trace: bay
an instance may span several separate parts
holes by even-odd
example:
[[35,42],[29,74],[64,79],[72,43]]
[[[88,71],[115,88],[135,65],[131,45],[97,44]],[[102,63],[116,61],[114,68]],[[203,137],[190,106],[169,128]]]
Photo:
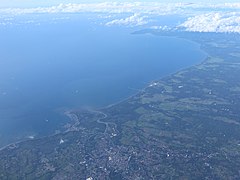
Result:
[[96,108],[108,105],[114,103],[137,93],[138,89],[144,88],[153,80],[166,76],[179,70],[201,62],[206,57],[205,53],[201,51],[199,45],[195,43],[181,39],[166,37],[158,37],[150,35],[133,35],[132,32],[140,29],[128,27],[108,27],[97,22],[90,16],[86,15],[73,15],[69,18],[61,19],[57,21],[46,21],[44,15],[38,15],[34,20],[42,19],[41,23],[18,23],[23,21],[25,17],[19,20],[13,25],[5,27],[0,27],[0,142],[0,146],[13,142],[29,138],[45,136],[53,133],[67,122],[68,118],[63,114],[65,110],[86,107]]

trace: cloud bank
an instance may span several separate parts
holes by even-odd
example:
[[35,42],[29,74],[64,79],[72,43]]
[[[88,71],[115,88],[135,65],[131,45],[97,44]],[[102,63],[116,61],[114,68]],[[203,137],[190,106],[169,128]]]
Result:
[[219,32],[224,33],[222,32],[235,33],[240,33],[240,12],[225,13],[219,12],[217,13],[211,13],[203,14],[188,18],[188,20],[181,24],[179,27],[185,28],[186,31],[197,32]]
[[114,25],[118,25],[133,26],[139,26],[144,25],[148,23],[149,22],[144,19],[148,16],[142,16],[139,14],[135,14],[126,18],[118,19],[113,20],[105,24],[108,26]]
[[183,3],[157,3],[150,2],[146,3],[142,2],[130,2],[132,3],[124,2],[123,3],[117,2],[106,2],[105,3],[101,3],[79,4],[60,4],[57,6],[48,7],[42,8],[43,7],[33,8],[16,8],[0,9],[0,13],[19,14],[43,13],[66,13],[87,12],[112,13],[137,13],[156,14],[160,15],[173,14],[180,13],[179,11],[187,5]]
[[[107,2],[103,3],[75,4],[61,4],[57,6],[48,7],[28,8],[16,8],[0,9],[0,14],[8,14],[12,16],[15,16],[23,14],[44,13],[82,13],[86,12],[95,13],[103,13],[108,15],[115,14],[122,15],[115,19],[111,19],[115,16],[109,16],[108,21],[104,23],[108,26],[118,25],[121,26],[139,26],[146,25],[151,22],[151,18],[155,18],[159,16],[164,16],[177,15],[183,17],[184,20],[178,24],[176,24],[176,28],[188,31],[197,32],[229,32],[240,33],[240,3],[207,4],[199,3],[170,3],[148,2]],[[167,30],[169,28],[167,26],[158,24],[151,24],[151,26],[160,27],[164,27],[163,29]],[[1,22],[0,18],[0,24],[3,24],[7,22]]]

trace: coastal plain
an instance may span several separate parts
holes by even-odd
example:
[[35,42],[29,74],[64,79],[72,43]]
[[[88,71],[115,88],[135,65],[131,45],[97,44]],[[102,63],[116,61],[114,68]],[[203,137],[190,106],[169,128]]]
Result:
[[67,112],[72,121],[65,126],[65,131],[51,136],[26,141],[9,145],[0,151],[0,179],[72,179],[85,179],[89,180],[96,179],[127,179],[131,180],[142,179],[234,179],[240,179],[240,81],[239,77],[240,69],[240,61],[239,57],[240,47],[240,36],[236,34],[208,33],[164,32],[153,30],[143,30],[133,34],[151,33],[156,36],[171,36],[190,40],[199,43],[202,49],[209,56],[201,63],[151,82],[136,94],[120,102],[97,110],[87,109],[80,109]]

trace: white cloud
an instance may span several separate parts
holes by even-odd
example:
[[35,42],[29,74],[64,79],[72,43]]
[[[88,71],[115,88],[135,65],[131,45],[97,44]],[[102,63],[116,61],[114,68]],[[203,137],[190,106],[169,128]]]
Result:
[[239,9],[240,7],[240,3],[222,3],[224,4],[219,4],[211,5],[211,7],[220,8],[224,8]]
[[16,8],[0,9],[0,13],[22,14],[39,13],[65,13],[86,12],[91,12],[112,13],[137,13],[156,14],[160,15],[173,14],[182,13],[182,9],[184,9],[190,5],[183,3],[168,3],[146,2],[130,2],[132,3],[125,2],[119,3],[121,2],[106,2],[105,3],[101,3],[79,4],[61,4],[57,6],[48,7],[42,8],[44,7],[32,8]]
[[216,4],[194,3],[170,3],[148,2],[106,2],[102,3],[89,3],[83,4],[85,3],[79,4],[60,4],[57,6],[48,7],[28,8],[14,8],[0,9],[0,13],[20,14],[43,13],[67,13],[86,12],[90,12],[113,13],[131,13],[152,14],[162,15],[173,14],[181,14],[185,13],[187,14],[196,13],[196,11],[201,11],[205,8],[217,9],[221,9],[236,10],[236,9],[240,10],[240,3],[232,3]]
[[164,31],[168,31],[172,30],[172,28],[165,25],[163,26],[151,26],[150,29],[160,30]]
[[105,24],[108,26],[115,25],[135,26],[140,26],[148,23],[146,19],[145,21],[146,16],[142,16],[139,14],[136,13],[134,14],[133,15],[126,18],[118,19],[113,20]]
[[203,14],[188,18],[188,20],[181,24],[179,27],[185,28],[186,31],[199,32],[229,32],[240,33],[240,13],[238,12],[233,12],[229,13],[223,12],[214,12],[210,13]]
[[[151,18],[155,18],[159,16],[174,15],[179,15],[185,19],[186,21],[181,24],[178,28],[182,28],[187,31],[208,32],[236,32],[240,33],[240,19],[240,14],[239,16],[240,8],[240,3],[224,3],[220,4],[193,3],[170,3],[148,2],[107,2],[103,3],[75,4],[61,4],[57,6],[48,7],[28,8],[16,8],[0,9],[0,14],[17,15],[21,14],[44,13],[74,13],[89,12],[100,13],[102,17],[106,17],[104,22],[110,21],[104,24],[109,25],[119,25],[136,26],[147,24],[150,19],[152,23]],[[151,23],[151,26],[159,27],[157,28],[167,30],[164,24],[155,24]],[[9,23],[8,21],[4,21],[0,19],[0,24]],[[126,18],[125,19],[126,14],[134,14]],[[114,19],[114,17],[118,17],[118,19]]]
[[[149,16],[161,16],[175,14],[183,14],[182,8],[184,8],[186,4],[180,3],[171,3],[139,2],[121,2],[123,3],[117,2],[104,2],[106,3],[101,3],[79,4],[61,4],[57,6],[48,7],[28,8],[16,8],[0,9],[0,14],[8,14],[17,16],[18,15],[23,14],[46,13],[75,13],[88,12],[106,14],[101,17],[109,17],[105,19],[109,19],[107,23],[106,22],[103,24],[110,25],[117,25],[138,26],[143,25],[148,23],[147,18]],[[127,14],[134,14],[126,18],[122,18]],[[118,19],[114,19],[114,15],[118,14]]]

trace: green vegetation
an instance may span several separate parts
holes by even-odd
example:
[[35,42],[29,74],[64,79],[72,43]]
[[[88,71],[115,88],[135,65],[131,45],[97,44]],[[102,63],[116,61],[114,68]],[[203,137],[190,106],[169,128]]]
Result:
[[[189,38],[201,44],[202,49],[209,53],[209,58],[202,63],[178,72],[153,83],[134,96],[118,104],[95,111],[89,110],[71,112],[78,117],[68,127],[67,131],[50,137],[25,142],[10,146],[0,151],[0,179],[18,179],[22,177],[26,179],[86,179],[90,177],[94,179],[224,179],[240,179],[240,109],[240,60],[238,54],[234,53],[240,51],[240,39],[239,35],[189,33],[173,32],[166,35]],[[156,35],[165,35],[166,33],[149,30],[145,30]]]

